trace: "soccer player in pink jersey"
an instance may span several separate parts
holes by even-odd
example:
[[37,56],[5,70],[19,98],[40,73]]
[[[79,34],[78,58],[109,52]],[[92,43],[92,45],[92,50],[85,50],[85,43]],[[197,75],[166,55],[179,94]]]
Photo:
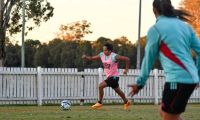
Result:
[[85,60],[89,60],[89,61],[101,59],[101,60],[103,64],[104,70],[105,75],[106,73],[106,80],[102,81],[99,85],[99,91],[98,102],[92,106],[92,108],[97,109],[102,107],[103,94],[104,94],[103,90],[105,87],[109,87],[113,88],[118,95],[123,99],[124,103],[124,109],[127,110],[130,104],[130,102],[126,97],[124,93],[122,91],[119,86],[119,77],[118,66],[118,62],[121,60],[125,61],[126,66],[124,72],[122,73],[127,74],[129,67],[129,58],[124,56],[121,56],[113,52],[113,47],[111,44],[107,43],[103,45],[103,52],[95,56],[90,56],[84,55],[81,57]]

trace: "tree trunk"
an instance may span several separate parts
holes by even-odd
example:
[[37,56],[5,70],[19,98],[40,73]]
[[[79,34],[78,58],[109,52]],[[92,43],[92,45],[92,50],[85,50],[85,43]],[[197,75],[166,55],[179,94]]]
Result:
[[0,67],[3,67],[4,66],[5,56],[5,34],[6,36],[5,32],[5,28],[3,26],[4,22],[3,17],[4,11],[3,7],[4,9],[4,0],[0,0]]
[[5,62],[5,33],[4,29],[0,27],[0,67],[3,67]]

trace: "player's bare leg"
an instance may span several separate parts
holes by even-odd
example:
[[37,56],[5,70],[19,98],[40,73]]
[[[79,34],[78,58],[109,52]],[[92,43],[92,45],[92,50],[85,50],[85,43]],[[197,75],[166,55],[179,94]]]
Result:
[[123,93],[119,87],[118,87],[114,89],[117,94],[123,99],[124,103],[124,109],[127,110],[130,104],[130,101],[126,98],[124,93]]
[[98,87],[99,91],[98,102],[91,107],[94,109],[101,108],[102,107],[102,103],[104,92],[103,90],[106,86],[107,88],[107,85],[105,81],[102,81],[99,85],[99,89]]

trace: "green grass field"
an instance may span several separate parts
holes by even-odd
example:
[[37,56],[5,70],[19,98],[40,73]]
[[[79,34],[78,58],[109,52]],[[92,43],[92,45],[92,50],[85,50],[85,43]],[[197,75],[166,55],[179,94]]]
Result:
[[[36,106],[0,106],[0,120],[161,120],[161,119],[158,112],[158,106],[156,105],[132,105],[130,106],[130,110],[126,111],[123,110],[123,105],[104,105],[102,109],[98,110],[93,110],[88,106],[80,106],[76,105],[78,106],[73,106],[72,105],[71,110],[64,111],[60,110],[60,106],[44,106],[40,107]],[[200,118],[200,104],[189,104],[187,108],[185,113],[183,115],[184,120],[199,120]]]

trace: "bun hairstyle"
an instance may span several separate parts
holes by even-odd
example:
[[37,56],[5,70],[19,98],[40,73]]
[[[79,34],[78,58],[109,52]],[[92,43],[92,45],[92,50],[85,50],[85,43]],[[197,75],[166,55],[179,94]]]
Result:
[[171,3],[171,0],[154,0],[153,3],[153,7],[157,10],[160,15],[163,15],[169,17],[176,17],[184,21],[189,21],[188,17],[192,16],[185,11],[183,10],[174,9],[174,8]]

